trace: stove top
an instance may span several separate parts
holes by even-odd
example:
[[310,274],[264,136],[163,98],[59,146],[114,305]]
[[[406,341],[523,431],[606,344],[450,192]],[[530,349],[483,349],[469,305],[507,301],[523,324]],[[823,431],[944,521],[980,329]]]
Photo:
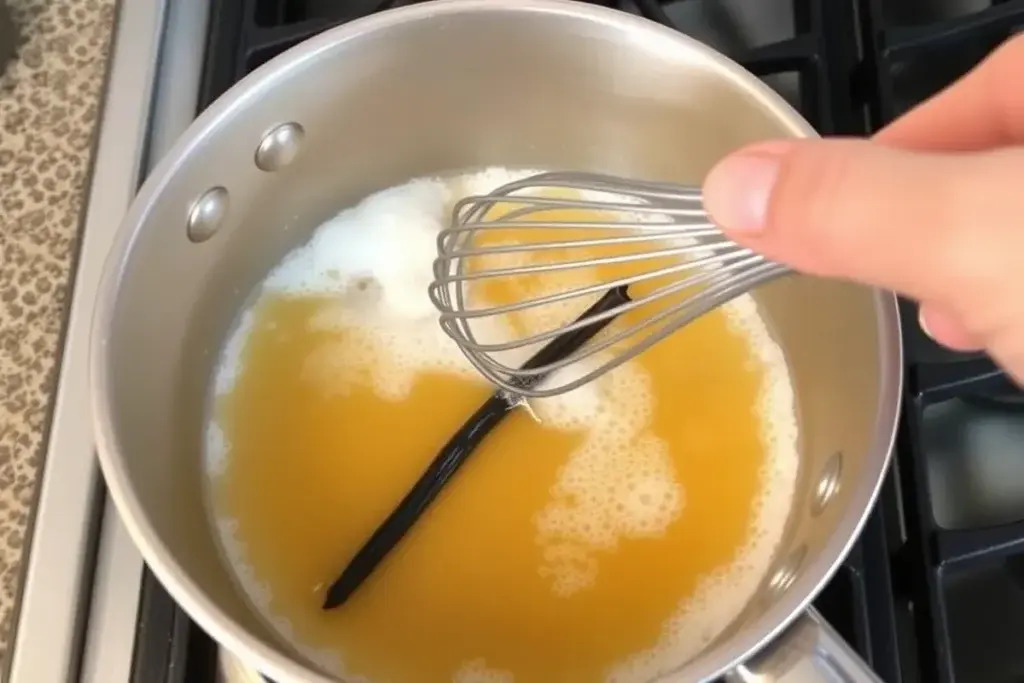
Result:
[[[955,354],[932,343],[918,328],[914,304],[902,301],[906,363],[905,394],[895,458],[878,504],[847,561],[814,604],[885,682],[1008,683],[1024,680],[1024,520],[1024,396],[983,354]],[[1023,0],[592,0],[678,29],[734,58],[786,97],[823,134],[866,135],[962,75],[998,44],[1024,26]],[[158,11],[136,0],[122,4],[118,46],[138,44],[138,24],[162,39],[160,59],[152,55],[153,73],[116,60],[110,80],[145,90],[132,101],[148,101],[148,79],[175,82],[176,115],[168,114],[158,91],[147,137],[149,154],[154,156],[196,114],[252,69],[306,38],[361,16],[412,2],[390,0],[211,0],[201,22],[194,10],[205,3],[150,0],[165,11],[164,22],[191,22],[195,40],[178,39],[162,28]],[[108,503],[99,547],[85,632],[86,642],[117,641],[125,654],[125,677],[112,678],[103,655],[87,652],[66,666],[79,672],[75,680],[134,683],[242,683],[262,679],[217,646],[175,604],[132,550]],[[51,603],[25,597],[11,683],[53,683],[70,679],[30,673],[28,648],[40,652],[56,621]],[[67,539],[51,532],[41,511],[31,560],[41,571],[54,562],[56,544]],[[81,271],[96,258],[88,253],[92,228],[86,223]],[[50,443],[46,477],[50,478],[58,454]],[[106,213],[123,210],[127,197],[115,197]],[[65,428],[59,405],[53,428],[58,438]],[[102,175],[106,156],[101,142],[96,174]],[[186,87],[178,72],[194,73],[197,77]],[[193,86],[185,110],[180,93]],[[145,119],[145,106],[137,103],[136,116]],[[110,601],[120,591],[132,600]],[[118,630],[109,627],[119,609]],[[31,661],[37,672],[49,662]],[[110,98],[130,96],[112,89]],[[137,158],[131,171],[146,166]]]
[[[886,682],[903,683],[920,681],[998,683],[1024,679],[1024,650],[1016,644],[1024,628],[1024,554],[1024,501],[1024,444],[1024,409],[1017,390],[983,355],[954,354],[932,343],[917,326],[914,305],[903,301],[908,381],[896,462],[878,506],[854,551],[814,604]],[[729,55],[785,96],[823,134],[866,135],[959,77],[1024,23],[1024,1],[990,3],[983,0],[686,0],[604,0],[599,2],[676,28]],[[223,0],[214,4],[199,100],[200,110],[251,70],[291,46],[327,28],[373,12],[411,2],[380,0]],[[260,680],[257,675],[226,653],[218,658],[221,680],[231,683]],[[164,627],[142,632],[141,645],[158,640],[164,649],[175,647]],[[170,680],[151,677],[144,646],[136,656],[136,681]],[[151,577],[144,583],[153,603],[170,601]],[[182,630],[182,637],[195,638],[194,630]]]

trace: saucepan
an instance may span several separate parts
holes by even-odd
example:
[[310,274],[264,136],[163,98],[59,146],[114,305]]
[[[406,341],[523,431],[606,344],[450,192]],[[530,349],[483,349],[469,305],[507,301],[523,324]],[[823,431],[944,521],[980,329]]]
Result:
[[[717,159],[746,143],[783,136],[814,136],[814,130],[783,99],[738,65],[693,39],[640,18],[587,3],[556,0],[435,0],[371,16],[328,31],[278,56],[241,81],[200,116],[149,176],[123,223],[103,276],[92,340],[92,386],[100,459],[111,496],[148,565],[178,603],[219,643],[278,683],[334,680],[281,644],[246,604],[221,560],[204,510],[200,465],[205,395],[218,352],[246,298],[272,266],[335,212],[382,188],[452,170],[489,167],[576,169],[698,185]],[[902,377],[898,313],[894,295],[842,282],[795,276],[765,286],[754,295],[787,359],[796,396],[801,466],[789,520],[774,563],[739,618],[698,656],[660,672],[664,680],[694,682],[725,676],[744,681],[877,681],[860,659],[809,605],[856,540],[886,473],[896,428]]]

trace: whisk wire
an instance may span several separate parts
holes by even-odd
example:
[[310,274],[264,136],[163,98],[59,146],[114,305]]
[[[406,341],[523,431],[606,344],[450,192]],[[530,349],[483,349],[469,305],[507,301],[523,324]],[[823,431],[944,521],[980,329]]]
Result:
[[[489,380],[509,393],[529,397],[551,396],[578,388],[633,358],[688,323],[752,289],[790,271],[727,239],[704,212],[701,190],[664,183],[627,180],[604,175],[558,172],[541,174],[510,183],[487,195],[467,197],[455,204],[451,226],[437,236],[438,255],[428,295],[440,313],[440,324],[476,369]],[[473,327],[484,319],[504,316],[659,280],[667,282],[635,298],[624,296],[620,304],[573,321],[512,339],[482,341]],[[589,269],[631,265],[647,270],[491,305],[467,291],[473,286],[518,277],[540,277]],[[509,364],[516,352],[535,348],[543,342],[624,316],[622,328],[608,327],[581,348],[541,366],[516,367]],[[606,235],[531,242],[516,242],[482,243],[480,238],[497,232],[529,230],[598,231]],[[551,262],[486,266],[487,259],[534,253],[557,254],[568,251],[569,257]],[[626,316],[674,295],[681,299],[640,317]],[[636,251],[595,256],[586,252],[605,247],[634,247]],[[556,372],[574,365],[579,372],[558,382]],[[598,220],[576,220],[580,212],[596,213]],[[592,367],[577,365],[607,351]],[[555,211],[567,212],[569,220],[560,220]],[[657,263],[666,259],[676,259],[668,266]]]
[[[701,304],[659,312],[647,320],[633,325],[602,340],[595,341],[576,352],[550,364],[533,368],[519,368],[498,362],[490,354],[475,351],[472,343],[462,347],[472,365],[493,383],[513,395],[540,398],[548,397],[571,391],[588,383],[639,355],[679,329],[721,305],[708,299]],[[613,346],[662,321],[666,321],[659,328],[605,363],[559,385],[547,387],[541,386],[524,389],[520,380],[525,377],[548,375],[578,363]],[[783,274],[781,265],[767,263],[749,273],[747,277],[726,284],[710,292],[717,297],[722,297],[727,301]],[[473,335],[463,319],[454,323],[460,329],[454,332],[450,325],[443,325],[454,339],[463,334],[467,339]],[[607,311],[577,322],[598,322],[614,315],[616,311]],[[579,328],[575,324],[562,329],[559,335]],[[520,340],[516,347],[527,345],[529,341]]]
[[[535,345],[595,323],[618,317],[672,294],[707,283],[712,283],[705,291],[712,296],[731,293],[732,289],[755,285],[774,276],[775,264],[761,264],[772,267],[767,270],[760,268],[752,270],[739,280],[723,280],[719,274],[703,273],[655,290],[640,299],[632,300],[617,307],[573,322],[560,327],[502,343],[486,344],[476,342],[465,344],[467,348],[477,353],[486,354],[484,363],[496,371],[508,374],[546,374],[565,367],[628,339],[649,325],[674,316],[681,321],[673,330],[714,308],[706,308],[699,299],[694,299],[683,306],[659,312],[646,319],[605,338],[587,345],[572,356],[564,358],[554,363],[530,370],[518,369],[490,359],[489,354]],[[455,323],[465,329],[468,325],[466,318],[447,315],[443,317],[446,323]],[[609,283],[604,288],[622,286]],[[595,289],[602,287],[596,284]]]
[[[522,300],[512,303],[480,309],[468,308],[458,312],[441,311],[442,320],[454,317],[467,318],[501,315],[590,295],[620,286],[627,286],[658,279],[684,271],[716,266],[727,270],[735,270],[760,261],[760,257],[744,252],[733,251],[707,256],[685,263],[668,266],[639,275],[625,276],[605,282],[585,286],[575,289]],[[431,285],[428,291],[436,306],[443,306],[438,291],[440,287],[474,280],[489,279],[505,276],[554,272],[562,269],[551,265],[534,266],[492,270],[485,273],[472,273],[447,277],[438,277]],[[690,246],[640,254],[636,259],[625,257],[615,261],[597,258],[574,262],[572,266],[580,268],[676,255],[685,255],[708,251],[707,247],[694,247]],[[705,282],[720,272],[701,272],[688,278],[672,288],[669,293]],[[644,300],[635,300],[624,308],[606,312],[610,316],[616,316],[635,308]],[[488,255],[486,248],[468,251],[472,255]],[[479,348],[479,350],[502,350],[496,347]],[[573,324],[585,325],[586,321],[577,321]],[[566,331],[573,329],[571,325],[562,329]],[[543,339],[532,339],[526,343]]]

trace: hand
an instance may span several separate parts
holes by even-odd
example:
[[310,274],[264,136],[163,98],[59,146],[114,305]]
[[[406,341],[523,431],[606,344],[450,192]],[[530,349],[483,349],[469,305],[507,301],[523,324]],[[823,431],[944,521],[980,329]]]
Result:
[[966,77],[888,126],[870,140],[782,140],[752,145],[724,159],[710,172],[704,187],[707,211],[734,240],[804,273],[847,279],[892,290],[921,302],[921,327],[938,342],[957,350],[984,349],[1019,382],[1024,381],[1024,92],[1020,75],[1024,70],[1024,35],[1006,42]]

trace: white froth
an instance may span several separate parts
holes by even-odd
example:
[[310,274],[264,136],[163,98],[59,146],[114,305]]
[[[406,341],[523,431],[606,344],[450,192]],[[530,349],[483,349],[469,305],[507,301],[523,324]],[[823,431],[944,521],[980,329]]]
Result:
[[500,187],[539,173],[537,169],[514,170],[498,167],[492,167],[476,173],[462,175],[449,180],[454,195],[459,198],[472,195],[486,195]]
[[627,364],[576,391],[533,402],[539,418],[550,427],[584,432],[583,442],[560,469],[548,504],[535,518],[537,541],[543,548],[544,563],[538,571],[550,581],[552,592],[565,598],[593,586],[597,579],[597,552],[613,550],[621,539],[657,537],[679,516],[685,502],[666,441],[645,432],[653,415],[654,399],[649,373],[637,366]]
[[702,579],[693,595],[678,606],[677,611],[664,625],[658,642],[649,650],[636,654],[612,669],[607,676],[608,683],[639,683],[650,680],[695,657],[726,629],[748,604],[768,570],[783,533],[790,508],[798,471],[797,425],[793,390],[782,349],[773,341],[752,297],[745,295],[729,303],[725,309],[731,329],[747,337],[751,348],[766,370],[756,407],[767,452],[760,493],[754,505],[754,517],[749,538],[730,565]]
[[254,314],[250,308],[243,313],[238,323],[230,334],[220,359],[215,376],[215,394],[224,395],[232,391],[242,366],[242,357],[254,323]]
[[386,400],[399,401],[407,397],[418,374],[427,371],[440,371],[459,375],[467,379],[478,379],[476,372],[433,319],[409,321],[398,327],[379,320],[360,319],[358,313],[343,305],[328,307],[311,322],[318,329],[345,330],[345,336],[321,343],[306,359],[303,367],[304,378],[320,387],[326,393],[344,392],[356,384],[372,386],[377,395]]
[[204,465],[207,475],[214,478],[221,476],[226,471],[229,452],[229,443],[226,435],[218,422],[211,420],[208,424],[206,430],[206,440],[204,452]]
[[440,230],[451,202],[451,193],[448,184],[436,179],[421,179],[371,195],[352,208],[343,211],[317,229],[308,243],[289,254],[264,282],[265,291],[294,294],[325,295],[341,294],[361,280],[376,282],[382,295],[379,310],[404,318],[433,318],[435,313],[429,299],[424,295],[431,280],[436,235]]
[[[355,383],[370,387],[385,400],[400,401],[408,395],[417,373],[440,370],[473,379],[479,375],[440,328],[426,292],[431,279],[437,232],[446,226],[453,203],[462,196],[485,193],[534,172],[490,169],[450,180],[422,179],[375,194],[320,226],[307,244],[291,253],[264,281],[263,293],[281,295],[313,295],[333,298],[310,323],[315,329],[346,331],[318,348],[307,360],[304,375],[328,392],[344,391]],[[549,503],[535,518],[536,536],[544,561],[539,571],[555,594],[567,597],[591,587],[598,578],[598,554],[614,549],[622,539],[657,537],[682,513],[686,501],[665,441],[646,433],[655,405],[648,371],[635,364],[627,364],[574,392],[529,403],[539,419],[552,428],[583,433],[582,443],[559,471]],[[732,565],[701,582],[695,594],[668,621],[656,646],[616,666],[607,678],[614,683],[643,681],[694,656],[733,621],[753,595],[781,538],[796,479],[797,437],[793,392],[781,349],[774,343],[750,296],[736,298],[725,309],[732,330],[744,335],[766,373],[757,408],[768,452],[750,540]],[[263,617],[284,639],[328,671],[342,676],[344,665],[336,651],[311,651],[295,638],[290,624],[272,614],[270,587],[258,581],[236,537],[237,525],[220,519],[217,533],[243,590]],[[218,396],[230,392],[238,376],[244,346],[253,326],[251,310],[244,315],[223,352],[214,387]],[[223,472],[231,448],[222,430],[213,422],[206,433],[206,468],[211,477]],[[513,683],[511,673],[489,669],[483,660],[472,660],[455,672],[452,683]],[[599,354],[588,363],[563,370],[549,381],[562,384],[606,359]],[[483,343],[507,338],[509,331],[496,323],[489,328],[473,327]],[[501,359],[511,365],[523,363],[530,350]],[[548,327],[552,321],[539,318],[527,321],[530,327]],[[567,311],[547,312],[565,321]]]
[[[380,397],[398,402],[407,396],[417,375],[425,371],[447,371],[474,380],[478,374],[438,325],[435,311],[425,292],[433,278],[432,264],[436,253],[436,235],[447,223],[455,201],[465,195],[486,193],[498,186],[526,176],[533,171],[512,172],[504,169],[491,169],[452,180],[420,179],[375,194],[320,226],[307,244],[292,252],[266,279],[263,290],[269,293],[336,297],[336,305],[328,306],[312,323],[315,328],[345,330],[345,339],[325,343],[310,356],[305,369],[306,376],[321,384],[325,391],[344,391],[354,383],[369,383]],[[473,328],[482,342],[509,337],[498,321],[483,321]],[[505,355],[506,362],[522,363],[523,352]]]
[[514,683],[515,677],[511,672],[488,667],[486,662],[482,657],[463,663],[453,676],[452,683]]

